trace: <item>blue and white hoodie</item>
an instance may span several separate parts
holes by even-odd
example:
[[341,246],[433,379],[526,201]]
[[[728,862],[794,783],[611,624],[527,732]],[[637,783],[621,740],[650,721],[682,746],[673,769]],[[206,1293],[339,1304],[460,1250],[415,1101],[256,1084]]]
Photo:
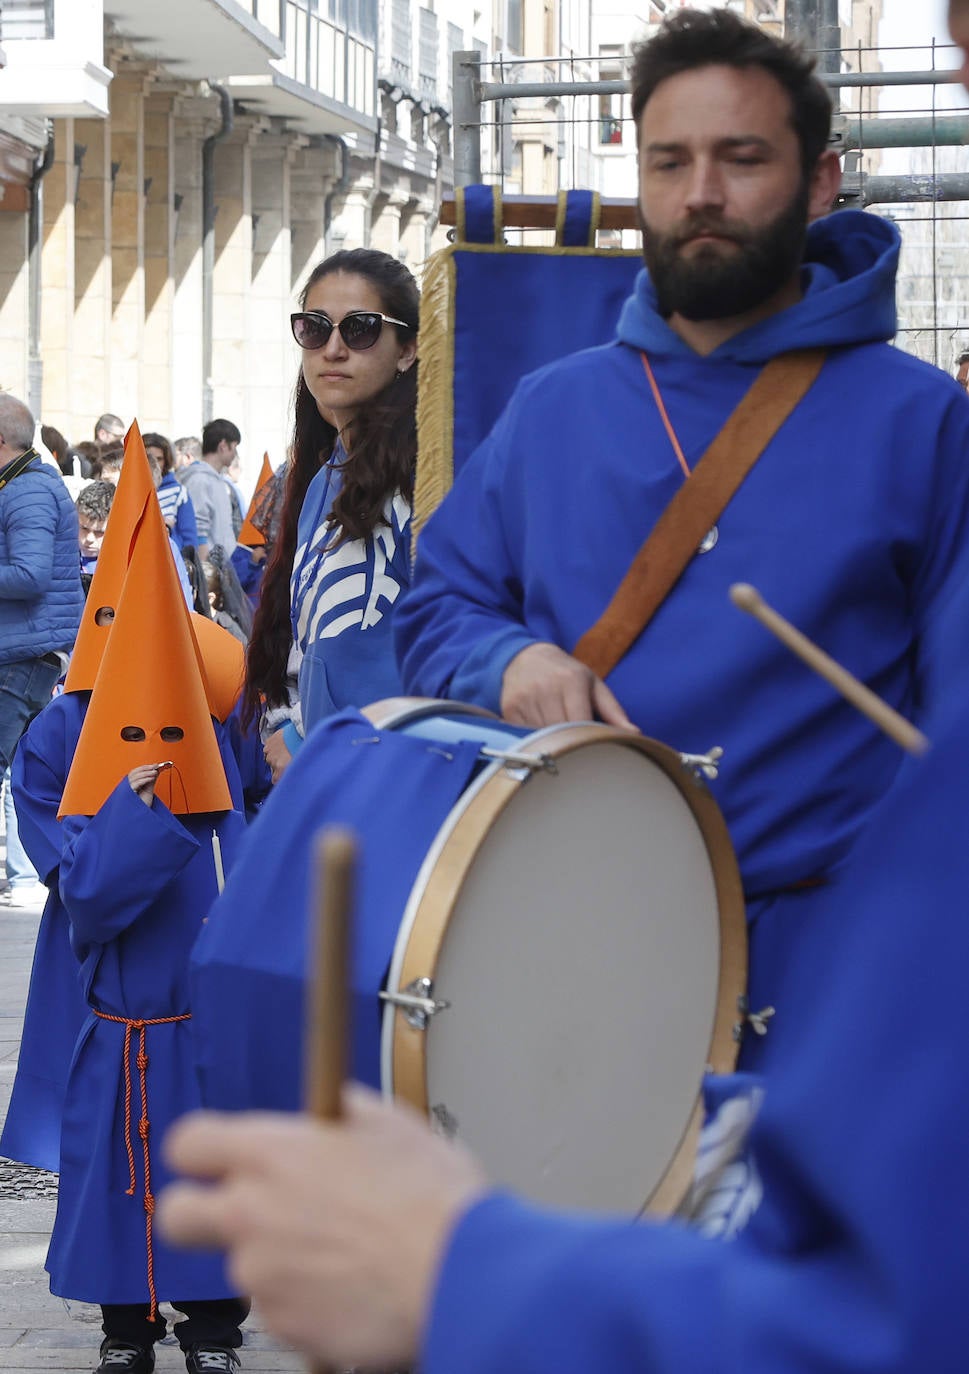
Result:
[[374,701],[402,693],[393,648],[390,613],[409,583],[411,506],[400,492],[387,498],[381,523],[367,538],[340,541],[340,528],[328,525],[328,517],[341,486],[341,472],[349,457],[339,439],[331,457],[309,485],[300,516],[291,585],[291,610],[294,641],[301,654],[299,689],[304,733],[325,716],[348,706],[362,707]]

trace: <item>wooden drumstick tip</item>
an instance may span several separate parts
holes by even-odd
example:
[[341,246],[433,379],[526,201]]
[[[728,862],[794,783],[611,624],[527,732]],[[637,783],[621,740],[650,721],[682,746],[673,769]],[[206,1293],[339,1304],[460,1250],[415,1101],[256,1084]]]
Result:
[[748,583],[736,583],[731,585],[729,592],[730,598],[734,605],[743,610],[751,613],[764,604],[762,599],[755,587]]
[[353,832],[345,827],[331,826],[321,832],[317,839],[317,858],[338,872],[346,871],[355,862],[356,844]]

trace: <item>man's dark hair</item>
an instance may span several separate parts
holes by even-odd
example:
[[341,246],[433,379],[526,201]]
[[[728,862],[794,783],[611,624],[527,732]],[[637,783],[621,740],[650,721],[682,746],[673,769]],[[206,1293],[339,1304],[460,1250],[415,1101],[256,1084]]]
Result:
[[230,444],[238,444],[241,440],[241,434],[238,428],[231,421],[224,419],[213,419],[204,426],[202,433],[202,455],[216,452],[220,443],[224,441]]
[[792,103],[791,122],[800,142],[803,171],[809,175],[829,143],[832,111],[831,97],[815,73],[815,61],[799,44],[778,38],[727,9],[704,11],[689,9],[679,10],[662,24],[655,36],[635,46],[630,76],[632,113],[637,125],[642,111],[660,83],[676,75],[714,64],[742,69],[758,66],[773,76],[789,95]]
[[969,349],[960,353],[956,360],[956,367],[961,368],[964,364],[969,363]]
[[89,520],[99,523],[106,523],[117,488],[109,481],[95,480],[80,490],[75,504],[79,513],[87,516]]

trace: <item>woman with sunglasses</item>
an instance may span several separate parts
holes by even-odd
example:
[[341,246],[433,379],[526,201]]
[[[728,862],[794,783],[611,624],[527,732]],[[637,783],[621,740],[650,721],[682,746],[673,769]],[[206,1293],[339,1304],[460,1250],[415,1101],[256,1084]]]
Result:
[[[411,273],[397,260],[373,249],[340,251],[317,266],[302,292],[301,310],[290,317],[294,336],[304,353],[296,390],[292,459],[277,543],[265,576],[247,658],[246,709],[250,719],[262,710],[267,759],[276,782],[310,726],[334,711],[400,693],[389,615],[409,581],[409,527],[416,449],[418,287]],[[302,721],[287,710],[295,670]]]

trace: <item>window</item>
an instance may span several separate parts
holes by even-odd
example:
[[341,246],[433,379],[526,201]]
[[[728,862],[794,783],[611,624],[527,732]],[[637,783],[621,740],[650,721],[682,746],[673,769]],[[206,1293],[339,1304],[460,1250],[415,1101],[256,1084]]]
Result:
[[[600,94],[598,98],[599,102],[599,146],[617,146],[623,143],[622,115],[625,96],[619,94]],[[599,46],[599,78],[604,81],[622,80],[623,76],[622,49],[617,46]]]
[[5,41],[26,40],[30,39],[39,40],[53,39],[54,33],[53,0],[3,0],[0,4],[0,40]]
[[523,0],[507,0],[505,40],[509,49],[516,54],[522,54],[524,49],[523,36]]
[[436,99],[438,81],[439,39],[438,19],[433,10],[422,7],[419,11],[419,69],[418,73],[420,93]]

